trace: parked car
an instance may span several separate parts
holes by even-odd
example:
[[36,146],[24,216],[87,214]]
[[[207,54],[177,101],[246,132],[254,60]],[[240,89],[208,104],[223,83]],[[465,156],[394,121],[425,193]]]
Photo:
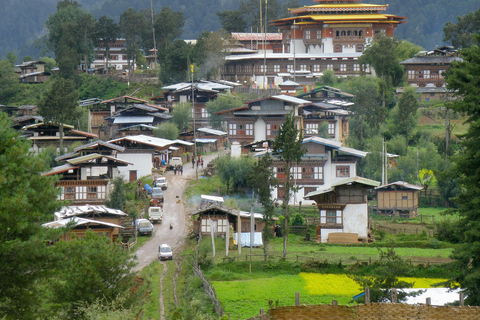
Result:
[[158,257],[161,261],[166,260],[171,260],[173,259],[173,255],[172,250],[169,245],[165,244],[161,244],[159,247],[158,252]]
[[163,208],[160,206],[153,206],[149,208],[149,220],[153,223],[157,222],[160,223],[162,222],[163,216]]
[[167,182],[167,178],[165,177],[160,177],[155,180],[155,187],[159,187],[163,189],[161,190],[166,190],[168,186]]
[[163,202],[164,198],[163,191],[161,187],[156,187],[152,189],[151,198],[153,199],[157,199],[161,202]]
[[149,220],[145,219],[138,219],[135,221],[135,225],[137,230],[138,235],[152,235],[153,229],[154,228],[152,223]]
[[168,169],[170,169],[170,171],[173,167],[177,167],[183,166],[182,158],[180,157],[171,157],[168,164]]

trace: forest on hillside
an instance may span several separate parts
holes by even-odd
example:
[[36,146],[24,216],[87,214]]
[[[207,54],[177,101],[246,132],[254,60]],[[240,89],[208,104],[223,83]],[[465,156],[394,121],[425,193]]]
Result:
[[[462,0],[458,1],[440,0],[364,0],[365,3],[386,4],[390,5],[386,13],[408,17],[407,23],[399,26],[395,33],[397,37],[422,46],[426,49],[432,49],[443,44],[443,27],[447,21],[456,22],[457,17],[480,8],[480,0]],[[0,18],[2,22],[0,26],[0,38],[2,45],[0,49],[0,59],[5,58],[8,52],[14,52],[19,59],[27,55],[37,58],[47,53],[41,51],[41,44],[38,40],[45,32],[45,23],[49,15],[54,12],[57,0],[25,0],[21,1],[9,0],[0,0]],[[163,0],[152,0],[154,12],[159,13],[164,6],[168,6],[174,11],[180,11],[184,13],[186,21],[181,38],[186,39],[196,38],[203,31],[215,31],[222,27],[220,21],[216,13],[228,10],[236,10],[242,1],[230,0],[179,0],[175,1]],[[92,12],[97,19],[104,14],[118,22],[120,16],[127,8],[133,8],[138,11],[150,7],[150,0],[77,0],[85,10]],[[269,7],[276,3],[284,7],[292,7],[315,4],[312,0],[269,0]],[[284,15],[288,12],[283,9],[280,15]]]

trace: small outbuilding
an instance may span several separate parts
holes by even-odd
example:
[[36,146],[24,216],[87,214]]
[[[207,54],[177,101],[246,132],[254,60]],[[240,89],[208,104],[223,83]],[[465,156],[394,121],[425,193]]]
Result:
[[375,209],[379,214],[396,215],[406,218],[412,218],[418,215],[419,196],[419,192],[424,187],[411,184],[402,181],[398,181],[388,184],[379,186],[375,188],[377,200],[377,205]]

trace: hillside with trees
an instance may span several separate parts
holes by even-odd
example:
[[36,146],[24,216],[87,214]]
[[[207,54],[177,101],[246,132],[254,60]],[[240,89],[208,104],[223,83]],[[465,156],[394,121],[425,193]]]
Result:
[[[447,21],[456,23],[457,16],[462,16],[476,10],[480,7],[480,0],[463,0],[460,5],[456,2],[444,0],[424,0],[420,1],[412,0],[364,0],[365,3],[385,4],[389,5],[387,13],[408,17],[407,23],[399,26],[396,31],[396,37],[404,39],[428,49],[432,49],[443,44],[443,28]],[[164,7],[169,7],[172,11],[184,13],[185,21],[181,34],[177,37],[184,39],[193,39],[198,37],[202,31],[215,31],[221,28],[227,22],[237,22],[234,27],[246,32],[259,30],[258,21],[258,0],[243,0],[239,2],[228,0],[216,0],[212,1],[198,0],[181,0],[173,2],[165,0],[153,0],[153,8],[155,13],[160,13]],[[0,37],[2,44],[0,51],[0,58],[5,58],[8,52],[14,52],[19,59],[27,55],[37,58],[43,55],[41,38],[46,32],[45,25],[48,18],[56,9],[57,0],[26,0],[21,2],[10,0],[0,0],[1,7],[0,16],[2,20],[0,27]],[[77,0],[83,9],[91,13],[97,20],[102,16],[113,19],[118,24],[121,16],[129,7],[139,12],[144,9],[150,10],[150,2],[145,0],[103,0],[99,1],[85,0]],[[310,0],[270,0],[268,4],[268,21],[288,15],[287,8],[315,4]]]

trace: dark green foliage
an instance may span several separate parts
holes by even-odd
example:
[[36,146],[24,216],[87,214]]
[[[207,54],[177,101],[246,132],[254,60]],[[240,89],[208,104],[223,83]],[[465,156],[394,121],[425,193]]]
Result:
[[104,15],[98,19],[95,25],[95,30],[92,36],[94,41],[95,46],[101,45],[105,48],[105,52],[104,56],[106,60],[107,74],[109,74],[109,70],[108,65],[109,67],[110,49],[110,45],[115,42],[120,32],[119,27],[112,18],[108,18]]
[[128,9],[124,11],[120,17],[119,26],[120,34],[125,38],[125,42],[127,59],[129,74],[132,74],[134,65],[133,63],[141,54],[142,35],[144,31],[148,24],[145,16],[139,12],[132,8],[128,8]]
[[192,117],[192,109],[193,107],[191,103],[185,102],[187,103],[181,103],[175,106],[174,110],[173,111],[173,121],[176,125],[178,128],[180,132],[184,132],[188,130],[190,121],[191,121]]
[[480,9],[476,10],[476,11],[467,13],[465,16],[457,16],[457,24],[449,21],[444,25],[443,31],[445,35],[444,41],[451,44],[457,48],[467,48],[477,43],[473,35],[480,32]]
[[76,309],[79,303],[93,303],[99,299],[103,299],[106,303],[111,302],[121,295],[125,297],[124,305],[131,306],[140,293],[133,290],[135,273],[130,270],[135,264],[129,252],[124,250],[121,246],[111,243],[110,239],[98,235],[92,232],[86,232],[85,237],[70,241],[60,241],[55,245],[55,249],[61,260],[56,279],[56,285],[52,288],[54,302],[63,307],[71,318],[75,318]]
[[113,190],[109,193],[109,198],[106,202],[105,200],[105,205],[110,208],[113,208],[123,210],[126,202],[126,196],[127,190],[122,177],[118,177],[113,180],[113,186],[114,184]]
[[[378,248],[380,260],[374,264],[375,272],[371,276],[349,275],[361,288],[370,287],[370,302],[384,302],[391,301],[391,290],[389,289],[395,288],[399,289],[404,288],[412,288],[414,284],[403,281],[399,281],[398,277],[410,275],[411,269],[408,263],[395,253],[393,246],[384,250]],[[399,291],[397,293],[398,301],[401,302],[405,300],[410,294]]]
[[391,122],[395,132],[405,136],[406,145],[405,146],[405,153],[408,153],[409,138],[411,137],[413,131],[417,125],[418,118],[417,117],[418,102],[417,101],[417,95],[414,87],[405,87],[404,91],[397,105],[391,112],[390,116],[392,120]]
[[163,84],[166,85],[187,80],[187,71],[190,72],[189,67],[187,70],[188,63],[188,59],[193,46],[187,43],[183,40],[175,40],[168,48],[160,50],[160,62],[161,66],[160,73],[159,77]]
[[221,111],[234,109],[242,106],[243,102],[235,96],[230,94],[226,95],[221,95],[216,99],[208,101],[205,105],[207,110],[209,114],[209,121],[212,126],[216,128],[221,128],[221,122],[224,118],[220,115],[215,115],[214,113]]
[[0,60],[0,104],[4,104],[6,105],[10,104],[21,90],[19,81],[17,76],[14,71],[14,65],[8,60]]
[[157,46],[158,48],[162,48],[162,51],[168,47],[172,42],[182,34],[186,19],[183,12],[178,11],[174,11],[168,6],[164,6],[159,14],[155,20],[154,24],[156,36]]
[[10,128],[11,124],[6,114],[0,112],[0,260],[0,317],[6,316],[6,319],[30,319],[34,317],[34,310],[39,306],[38,291],[36,281],[49,272],[51,262],[46,259],[49,250],[45,244],[45,237],[40,224],[49,220],[60,205],[56,200],[58,192],[53,186],[57,178],[40,175],[49,168],[43,159],[28,152],[30,145],[29,141],[24,139]]
[[248,185],[247,180],[250,173],[253,168],[254,164],[254,159],[250,157],[246,157],[232,158],[229,154],[216,158],[214,161],[217,171],[222,181],[226,187],[226,194],[229,195],[231,190],[237,191],[242,188],[244,188]]
[[106,100],[121,96],[127,93],[129,89],[127,84],[112,80],[111,78],[100,77],[93,75],[82,74],[80,78],[81,84],[79,88],[79,99],[81,100],[93,98],[97,98]]
[[171,140],[175,140],[178,139],[179,135],[179,130],[176,124],[172,122],[164,122],[160,124],[159,124],[155,130],[154,131],[154,135],[157,137]]
[[230,33],[235,32],[245,32],[248,26],[241,12],[237,10],[228,10],[221,12],[216,12],[219,18],[223,28]]
[[[463,62],[455,62],[449,69],[446,74],[447,87],[453,91],[461,98],[454,101],[451,106],[456,112],[464,112],[470,126],[462,141],[463,149],[456,158],[456,174],[459,178],[458,181],[461,187],[461,191],[456,201],[459,206],[458,211],[460,215],[459,226],[459,233],[463,235],[460,239],[460,245],[454,252],[453,257],[457,263],[457,270],[456,279],[464,290],[467,296],[466,302],[473,305],[480,305],[480,209],[480,189],[479,185],[480,177],[480,158],[477,153],[480,148],[480,49],[476,44],[462,51]],[[480,36],[474,37],[479,44]]]
[[304,220],[302,216],[300,215],[302,214],[297,213],[292,220],[292,225],[296,226],[300,226],[304,224],[305,221]]

